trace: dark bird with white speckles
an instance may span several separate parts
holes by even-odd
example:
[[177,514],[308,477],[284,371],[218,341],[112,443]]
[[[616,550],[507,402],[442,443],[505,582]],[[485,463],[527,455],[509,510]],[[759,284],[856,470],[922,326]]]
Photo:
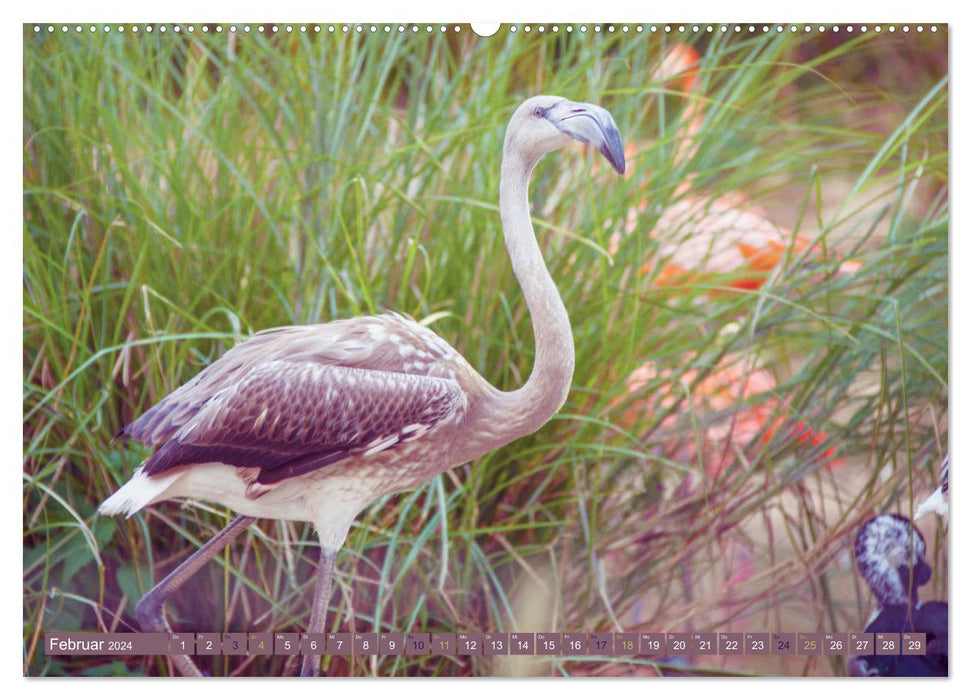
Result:
[[926,633],[926,655],[870,655],[849,657],[848,672],[854,676],[948,676],[948,606],[946,602],[919,602],[917,589],[931,580],[932,570],[925,560],[926,545],[922,535],[908,518],[900,515],[883,514],[872,519],[863,525],[855,540],[854,554],[861,576],[866,580],[876,599],[877,607],[864,631],[893,633],[908,632]]
[[[602,108],[546,95],[526,100],[513,114],[505,136],[500,181],[500,212],[507,250],[532,320],[536,346],[534,367],[524,386],[508,393],[490,385],[450,345],[416,321],[394,314],[267,330],[237,346],[120,432],[157,449],[131,479],[99,507],[102,514],[130,514],[172,497],[202,499],[227,506],[241,515],[147,594],[135,609],[145,631],[168,630],[163,608],[166,598],[257,518],[309,521],[316,526],[321,546],[320,566],[308,632],[323,633],[335,558],[356,515],[376,498],[420,486],[436,475],[540,429],[564,403],[574,371],[574,342],[567,312],[542,257],[531,222],[528,198],[529,175],[541,157],[576,140],[596,146],[618,173],[625,171],[624,147],[611,114]],[[187,655],[173,658],[181,673],[194,676],[200,672]],[[304,656],[301,675],[318,675],[320,656]]]

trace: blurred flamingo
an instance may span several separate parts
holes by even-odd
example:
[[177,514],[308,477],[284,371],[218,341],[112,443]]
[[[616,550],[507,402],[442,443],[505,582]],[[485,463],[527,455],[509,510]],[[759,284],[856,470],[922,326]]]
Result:
[[[702,433],[702,441],[686,440],[681,457],[688,462],[701,461],[709,478],[713,480],[722,474],[735,458],[736,450],[748,448],[761,433],[762,442],[767,443],[777,436],[789,439],[829,466],[837,465],[834,447],[830,446],[818,452],[828,439],[826,432],[812,428],[802,421],[793,421],[786,416],[791,412],[784,399],[776,395],[777,382],[771,372],[761,368],[750,368],[741,358],[728,358],[716,369],[699,379],[699,370],[690,369],[678,376],[669,368],[658,369],[656,364],[649,361],[634,370],[625,381],[627,392],[614,400],[612,405],[621,407],[615,421],[626,429],[633,429],[644,423],[645,416],[663,413],[682,400],[686,403],[677,413],[673,413],[662,420],[663,427],[674,430],[683,414],[709,417]],[[700,444],[701,454],[695,448]]]
[[[690,172],[675,189],[675,201],[661,210],[650,236],[658,242],[658,254],[639,269],[642,274],[653,274],[654,285],[671,287],[708,281],[721,290],[757,290],[786,259],[808,254],[816,256],[823,252],[810,238],[773,223],[762,208],[753,204],[740,192],[730,191],[713,198],[689,195],[695,175]],[[659,369],[650,361],[635,369],[626,380],[627,394],[614,400],[613,405],[623,405],[617,422],[629,429],[642,422],[645,414],[668,410],[692,388],[684,410],[707,416],[721,416],[706,425],[702,447],[705,470],[712,479],[718,476],[735,457],[735,448],[747,447],[760,433],[765,443],[780,435],[803,447],[820,448],[827,440],[827,434],[788,417],[791,411],[783,399],[774,394],[778,385],[772,372],[749,365],[738,357],[729,357],[699,381],[698,370],[690,370],[675,378],[671,369]],[[675,44],[665,53],[653,77],[684,97],[686,105],[680,118],[674,162],[686,162],[696,154],[705,117],[703,102],[697,93],[700,56],[690,44]],[[645,199],[629,211],[622,233],[613,234],[608,249],[612,255],[617,254],[624,237],[634,234],[649,206]],[[836,463],[834,446],[812,452],[831,466]],[[845,261],[839,270],[850,274],[860,268],[857,261]],[[637,396],[647,384],[660,400]],[[630,144],[627,161],[636,163],[636,144]],[[663,423],[672,428],[679,418],[672,414]],[[696,460],[700,455],[683,455]]]
[[[763,208],[753,204],[740,192],[730,191],[713,198],[688,195],[696,175],[689,172],[674,189],[674,202],[659,212],[654,228],[649,235],[659,243],[658,252],[653,261],[641,266],[640,272],[646,274],[656,270],[654,277],[655,284],[668,287],[710,281],[720,286],[751,291],[762,286],[777,267],[788,257],[797,257],[809,251],[813,256],[821,256],[822,248],[813,245],[810,237],[792,231],[771,221]],[[683,95],[686,105],[680,117],[673,160],[675,164],[688,162],[696,153],[700,144],[698,137],[705,120],[704,104],[697,92],[700,56],[693,46],[679,43],[671,47],[664,55],[653,77],[675,93]],[[649,211],[648,200],[638,203],[628,214],[623,233],[614,233],[608,249],[612,256],[617,253],[623,239],[639,230],[641,217]],[[861,267],[855,260],[841,264],[840,272],[852,273]],[[637,144],[632,142],[626,155],[628,162],[636,162]]]

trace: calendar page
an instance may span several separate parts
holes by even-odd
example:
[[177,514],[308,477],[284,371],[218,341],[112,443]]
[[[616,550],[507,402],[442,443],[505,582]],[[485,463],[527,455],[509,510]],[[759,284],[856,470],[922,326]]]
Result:
[[863,677],[948,675],[949,233],[949,51],[947,23],[307,23],[24,23],[23,28],[23,676],[220,677]]

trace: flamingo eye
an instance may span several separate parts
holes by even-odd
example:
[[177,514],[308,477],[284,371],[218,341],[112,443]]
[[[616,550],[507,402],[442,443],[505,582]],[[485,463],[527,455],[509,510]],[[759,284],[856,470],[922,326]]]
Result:
[[548,112],[548,108],[536,107],[534,110],[534,116],[541,118],[545,117],[547,112]]

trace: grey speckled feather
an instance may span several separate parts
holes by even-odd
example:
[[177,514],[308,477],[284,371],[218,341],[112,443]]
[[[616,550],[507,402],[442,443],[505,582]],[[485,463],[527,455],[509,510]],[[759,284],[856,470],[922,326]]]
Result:
[[380,316],[340,320],[325,324],[283,327],[265,330],[235,347],[120,431],[118,436],[128,436],[150,446],[160,446],[182,429],[219,393],[239,384],[247,375],[261,365],[277,360],[292,362],[310,362],[325,366],[353,368],[454,379],[456,370],[449,371],[448,363],[457,358],[471,371],[462,357],[431,331],[412,320],[398,314],[385,314]]
[[443,422],[459,420],[467,405],[467,393],[476,389],[474,380],[464,390],[458,381],[474,374],[457,352],[424,327],[398,314],[389,314],[318,325],[270,329],[237,346],[124,429],[121,433],[160,448],[143,465],[146,477],[185,465],[216,462],[247,469],[247,480],[269,485],[357,455],[370,455],[423,436]]
[[254,365],[236,384],[223,388],[207,401],[145,464],[145,475],[153,475],[184,464],[215,462],[241,467],[261,467],[254,480],[263,484],[274,483],[355,455],[377,452],[425,434],[462,407],[461,390],[457,383],[447,379],[328,365],[313,362],[278,360]]

